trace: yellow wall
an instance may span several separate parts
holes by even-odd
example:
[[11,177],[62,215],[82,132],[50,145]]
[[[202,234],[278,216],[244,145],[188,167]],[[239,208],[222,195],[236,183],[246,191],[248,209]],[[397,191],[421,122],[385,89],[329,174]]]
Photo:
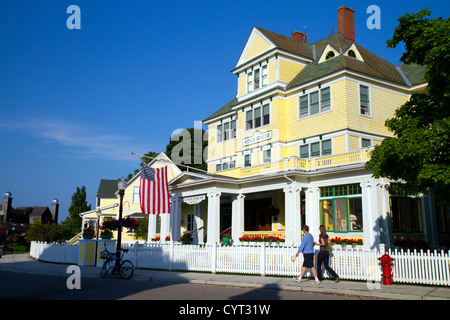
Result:
[[270,45],[260,36],[259,36],[256,32],[253,40],[245,56],[244,61],[244,62],[249,60],[263,52],[270,49]]
[[291,61],[286,60],[280,57],[279,60],[280,76],[280,80],[286,82],[290,82],[303,68],[303,66],[297,63],[295,63]]

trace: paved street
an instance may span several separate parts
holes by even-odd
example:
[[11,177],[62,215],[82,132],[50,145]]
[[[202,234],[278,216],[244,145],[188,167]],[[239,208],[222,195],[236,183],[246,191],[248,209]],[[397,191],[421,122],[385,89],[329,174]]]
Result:
[[[152,300],[156,301],[169,300],[181,303],[185,300],[201,302],[206,300],[231,301],[242,300],[275,301],[280,300],[288,302],[311,300],[334,300],[338,303],[343,300],[380,299],[412,300],[437,299],[450,300],[450,288],[435,286],[417,286],[400,284],[385,286],[379,283],[370,283],[344,280],[336,284],[328,279],[317,285],[312,280],[306,280],[299,284],[295,282],[289,277],[279,277],[224,274],[136,269],[131,280],[123,280],[119,278],[100,278],[100,268],[71,266],[66,264],[46,263],[32,259],[26,254],[3,256],[0,260],[0,299],[79,300]],[[79,271],[79,289],[68,289],[67,284],[72,275],[68,270],[73,267]],[[77,282],[71,281],[72,286]]]
[[306,299],[311,300],[333,299],[344,300],[359,300],[362,298],[339,295],[278,290],[274,287],[253,289],[228,286],[206,285],[187,283],[176,283],[152,281],[133,281],[116,278],[80,278],[81,289],[68,289],[66,282],[69,276],[36,275],[2,271],[0,275],[1,290],[0,299],[27,300],[94,300],[98,299],[105,300],[139,300],[143,299],[148,300],[302,300]]

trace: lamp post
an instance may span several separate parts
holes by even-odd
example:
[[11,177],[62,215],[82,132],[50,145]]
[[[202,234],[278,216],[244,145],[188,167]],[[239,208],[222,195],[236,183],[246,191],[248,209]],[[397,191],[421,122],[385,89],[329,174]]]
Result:
[[123,202],[123,198],[125,191],[126,185],[127,185],[126,181],[122,178],[118,183],[119,195],[120,199],[119,206],[119,220],[118,218],[119,223],[118,236],[117,242],[116,261],[116,266],[117,268],[119,263],[120,257],[121,244],[122,232],[122,222]]

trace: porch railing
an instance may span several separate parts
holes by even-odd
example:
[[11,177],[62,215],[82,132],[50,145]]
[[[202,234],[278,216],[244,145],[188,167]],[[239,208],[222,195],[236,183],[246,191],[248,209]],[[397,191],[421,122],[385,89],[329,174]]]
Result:
[[[360,164],[364,163],[370,160],[370,154],[373,148],[365,148],[357,151],[309,159],[303,159],[296,156],[285,158],[280,161],[266,164],[258,165],[246,168],[243,168],[241,172],[243,177],[248,176],[279,171],[291,171],[293,170],[310,171],[322,169],[347,165]],[[224,173],[227,171],[222,171],[219,173]]]

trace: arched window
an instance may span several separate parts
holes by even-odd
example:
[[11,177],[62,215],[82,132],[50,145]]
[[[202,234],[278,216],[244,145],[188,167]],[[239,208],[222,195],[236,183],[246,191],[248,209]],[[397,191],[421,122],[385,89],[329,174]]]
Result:
[[349,50],[348,52],[348,56],[355,58],[356,58],[356,55],[354,51],[353,50]]
[[335,56],[335,53],[333,51],[329,51],[326,56],[326,60],[327,60]]

